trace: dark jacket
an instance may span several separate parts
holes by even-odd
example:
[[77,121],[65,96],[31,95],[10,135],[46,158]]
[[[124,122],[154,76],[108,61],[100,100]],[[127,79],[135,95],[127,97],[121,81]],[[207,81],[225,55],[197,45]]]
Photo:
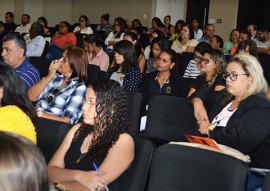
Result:
[[[234,113],[230,118],[225,128],[217,126],[214,131],[210,133],[210,137],[214,139],[218,143],[223,144],[236,149],[245,154],[249,155],[251,158],[251,166],[259,168],[266,168],[270,169],[270,102],[265,95],[261,94],[255,94],[257,95],[252,95],[243,100],[239,105],[237,109]],[[216,115],[219,113],[216,111]]]

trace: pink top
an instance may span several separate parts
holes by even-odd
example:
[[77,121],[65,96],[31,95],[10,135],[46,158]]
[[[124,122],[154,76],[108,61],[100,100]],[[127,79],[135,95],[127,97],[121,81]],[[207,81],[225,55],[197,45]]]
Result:
[[101,49],[100,51],[93,59],[92,54],[93,53],[87,54],[88,56],[88,60],[89,64],[99,65],[97,66],[99,66],[101,71],[107,72],[109,65],[109,56],[104,52],[102,48]]
[[52,43],[56,45],[57,46],[62,46],[68,43],[72,42],[72,45],[75,46],[76,46],[77,40],[75,35],[73,35],[75,34],[70,32],[64,35],[56,33],[53,38],[53,39]]

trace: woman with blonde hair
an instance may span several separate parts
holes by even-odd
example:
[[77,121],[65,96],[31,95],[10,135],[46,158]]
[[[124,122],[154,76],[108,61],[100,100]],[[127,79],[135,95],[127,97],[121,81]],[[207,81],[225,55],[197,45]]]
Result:
[[[250,156],[251,161],[250,166],[252,168],[257,168],[270,169],[270,126],[267,124],[270,124],[270,103],[265,94],[267,90],[268,86],[263,74],[262,67],[256,58],[250,55],[244,54],[238,54],[231,59],[223,76],[226,81],[226,88],[228,95],[224,102],[216,102],[214,110],[210,111],[209,120],[198,120],[199,130],[201,134],[210,136],[213,139],[218,143],[223,144],[238,150],[243,153]],[[248,176],[247,191],[255,190],[262,186],[264,176],[256,172],[250,170]],[[219,111],[215,108],[220,108]],[[220,107],[221,104],[224,107]]]

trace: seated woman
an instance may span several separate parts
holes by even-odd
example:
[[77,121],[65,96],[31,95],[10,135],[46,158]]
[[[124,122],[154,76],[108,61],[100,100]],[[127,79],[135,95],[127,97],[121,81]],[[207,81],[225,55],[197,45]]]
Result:
[[222,51],[224,42],[223,41],[223,40],[220,36],[216,35],[215,35],[211,37],[210,40],[210,44],[213,49],[217,49]]
[[169,39],[171,41],[173,41],[177,39],[181,34],[180,34],[182,26],[186,25],[185,21],[181,20],[178,20],[175,25],[173,32]]
[[88,17],[85,15],[81,15],[79,19],[79,26],[76,26],[73,32],[75,33],[88,34],[93,34],[93,31],[91,27],[90,28],[90,23]]
[[200,97],[202,94],[205,95],[211,94],[212,98],[212,102],[207,103],[206,108],[210,110],[213,105],[212,105],[215,100],[219,98],[219,97],[214,94],[213,92],[217,92],[223,90],[225,87],[225,82],[222,76],[226,67],[226,63],[224,54],[219,50],[211,49],[206,51],[203,57],[203,59],[200,65],[200,69],[203,73],[203,75],[199,75],[193,83],[192,83],[188,96],[192,103],[193,104],[195,117],[197,120],[208,119],[208,116],[205,107],[204,108],[205,99],[201,99],[204,101],[201,101]]
[[192,22],[192,28],[194,32],[194,39],[198,40],[198,39],[202,38],[203,34],[203,33],[202,29],[199,28],[199,24],[200,24],[198,21],[198,19],[193,19]]
[[[37,120],[37,116],[33,105],[29,99],[25,90],[24,85],[21,79],[14,69],[5,63],[0,61],[0,131],[5,131],[15,133],[25,137],[32,141],[34,143],[36,143],[36,129],[38,126]],[[2,139],[1,144],[2,146]]]
[[109,65],[109,57],[103,50],[102,46],[102,42],[99,36],[97,35],[89,34],[91,35],[88,35],[83,38],[83,42],[84,48],[88,58],[88,63],[91,64],[97,65],[99,66],[101,71],[106,72],[107,72]]
[[58,30],[53,37],[52,42],[53,43],[49,46],[48,51],[46,55],[46,58],[49,60],[60,59],[62,55],[62,53],[70,47],[75,46],[76,46],[77,40],[75,35],[71,32],[69,32],[69,28],[70,26],[68,22],[64,21],[63,21],[59,23]]
[[158,36],[160,37],[157,37],[152,40],[150,49],[151,51],[149,57],[149,58],[146,65],[147,65],[146,72],[147,73],[155,72],[157,67],[157,65],[158,57],[161,51],[166,49],[170,49],[170,43],[167,38],[163,36]]
[[245,54],[249,54],[257,58],[258,57],[258,53],[257,44],[256,45],[255,41],[251,40],[245,40],[241,42],[238,45],[236,53]]
[[171,21],[171,16],[169,15],[167,15],[165,16],[163,21],[165,22],[163,23],[166,29],[167,35],[168,40],[173,33],[174,31],[174,26],[170,23]]
[[135,47],[136,55],[138,59],[138,65],[140,69],[140,72],[143,73],[144,73],[144,71],[146,63],[145,57],[143,52],[142,51],[141,47],[139,43],[138,35],[136,33],[132,32],[126,32],[124,35],[123,39],[125,40],[129,40]]
[[114,48],[115,56],[115,66],[109,69],[106,74],[105,79],[111,79],[116,81],[119,82],[122,87],[126,90],[138,91],[142,76],[138,67],[138,63],[134,45],[129,41],[127,40],[122,40],[115,44]]
[[223,49],[226,50],[227,54],[226,52],[226,55],[229,55],[230,51],[232,47],[233,46],[237,44],[238,43],[238,39],[240,34],[240,30],[238,29],[233,29],[230,34],[229,42],[228,40],[224,45]]
[[50,65],[48,75],[40,81],[34,85],[28,90],[28,94],[32,102],[36,102],[37,115],[40,117],[46,118],[73,124],[76,123],[82,114],[82,103],[86,90],[85,81],[86,83],[88,62],[86,53],[83,49],[76,47],[71,47],[63,53],[63,55],[61,59],[53,61]]
[[97,26],[96,31],[103,31],[107,32],[111,31],[113,27],[112,26],[109,22],[110,15],[107,13],[101,16],[101,23]]
[[183,76],[183,78],[189,78],[196,79],[197,76],[202,74],[202,71],[200,69],[200,65],[203,60],[203,56],[206,52],[207,50],[211,49],[211,45],[209,43],[205,42],[201,42],[195,47],[194,52],[194,59],[189,62],[187,67]]
[[145,45],[144,52],[144,53],[146,61],[150,60],[149,59],[150,54],[151,50],[151,44],[153,39],[157,37],[161,37],[159,36],[165,37],[164,33],[163,32],[159,30],[155,30],[153,33],[148,35],[148,38],[145,38],[145,41],[147,42],[143,43],[141,40],[143,39],[140,39],[141,42],[139,43],[147,45],[146,47]]
[[185,25],[181,27],[180,35],[177,39],[173,41],[173,43],[171,47],[177,53],[190,52],[194,52],[194,49],[195,47],[198,43],[198,41],[194,39],[194,33],[190,26],[189,25]]
[[[130,127],[128,121],[128,116],[127,99],[125,93],[117,82],[112,80],[95,81],[87,90],[83,107],[83,124],[77,124],[69,131],[61,145],[52,158],[48,166],[48,173],[50,182],[55,183],[63,190],[78,190],[82,191],[97,190],[104,190],[107,185],[112,182],[124,172],[131,163],[134,157],[134,142],[130,134]],[[101,174],[96,173],[94,164],[95,162],[101,173]]]
[[17,191],[19,190],[24,191],[28,190],[35,191],[49,191],[49,185],[47,171],[47,166],[43,155],[36,145],[30,141],[21,136],[12,133],[0,132],[0,138],[1,142],[0,147],[0,169],[1,173],[0,186],[1,190],[10,191]]
[[135,28],[138,27],[143,28],[143,26],[140,20],[138,19],[134,19],[132,22],[131,28]]
[[166,28],[160,19],[161,18],[155,17],[153,17],[152,20],[151,28],[149,28],[147,32],[148,34],[152,34],[155,30],[159,30],[163,32],[165,36],[167,33],[167,32]]
[[[227,99],[216,103],[217,108],[218,106],[226,101],[223,109],[213,111],[216,117],[198,121],[199,129],[200,133],[204,135],[208,135],[218,143],[223,144],[238,150],[243,153],[250,156],[251,160],[250,167],[259,168],[270,169],[270,126],[266,124],[270,124],[270,103],[265,95],[268,85],[263,75],[263,71],[260,64],[256,58],[250,55],[244,54],[239,54],[234,56],[228,65],[226,72],[223,76],[226,81],[226,87],[228,94]],[[255,190],[262,186],[263,178],[250,171],[249,172],[247,191]]]
[[[175,64],[176,58],[176,54],[174,50],[170,49],[165,49],[160,52],[160,53],[158,57],[157,66],[157,71],[152,73],[146,74],[142,81],[141,85],[140,90],[143,96],[143,106],[142,111],[146,110],[146,105],[148,105],[149,98],[150,99],[155,95],[163,95],[178,96],[178,97],[182,96],[181,87],[181,80],[180,76],[175,73],[172,69]],[[145,115],[144,111],[143,114],[141,115]]]
[[50,37],[51,35],[50,30],[48,28],[48,23],[46,18],[44,17],[39,17],[37,21],[37,22],[43,26],[44,30],[44,37]]
[[[43,38],[44,33],[43,26],[37,22],[33,22],[29,31],[29,37],[30,41],[28,42],[26,46],[27,46],[26,51],[26,56],[31,57],[29,56],[34,56],[38,57],[42,56],[45,47],[46,41],[44,37]],[[27,35],[24,36],[28,36],[28,33]]]
[[[105,41],[105,45],[107,45],[107,52],[112,54],[113,46],[118,42],[122,40],[123,40],[123,36],[125,32],[125,20],[123,18],[119,17],[117,19],[116,17],[113,27],[113,31],[109,33],[109,34]],[[111,56],[110,54],[109,56]]]

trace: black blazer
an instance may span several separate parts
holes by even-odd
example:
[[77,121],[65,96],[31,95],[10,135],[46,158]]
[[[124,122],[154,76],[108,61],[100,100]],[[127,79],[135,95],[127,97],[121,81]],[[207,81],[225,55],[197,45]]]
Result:
[[239,105],[237,109],[234,113],[230,118],[228,122],[226,127],[221,127],[217,126],[210,134],[210,137],[217,141],[217,143],[223,144],[234,148],[251,157],[251,166],[259,168],[266,168],[270,169],[270,102],[266,96],[262,94],[255,94],[257,95],[252,95],[243,100]]

